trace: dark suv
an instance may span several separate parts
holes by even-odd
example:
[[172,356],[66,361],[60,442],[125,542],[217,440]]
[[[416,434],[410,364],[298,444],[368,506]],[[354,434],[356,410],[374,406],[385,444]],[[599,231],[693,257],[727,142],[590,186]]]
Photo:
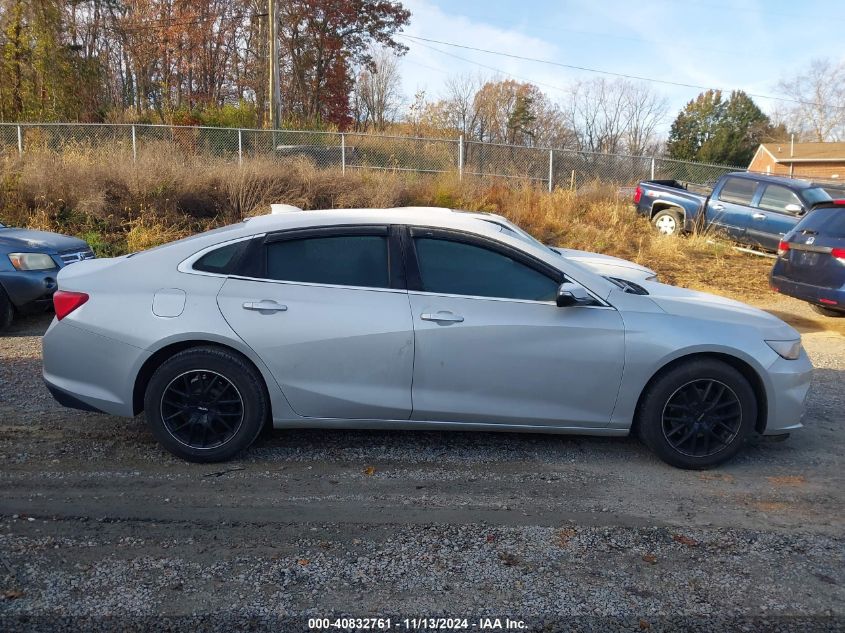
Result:
[[845,200],[837,200],[819,205],[798,223],[780,242],[777,259],[770,276],[771,286],[776,291],[809,302],[816,311],[827,316],[845,316]]

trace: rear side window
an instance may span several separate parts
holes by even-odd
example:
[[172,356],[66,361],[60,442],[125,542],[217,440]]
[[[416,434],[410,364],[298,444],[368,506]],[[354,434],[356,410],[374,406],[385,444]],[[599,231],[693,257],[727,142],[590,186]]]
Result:
[[817,209],[809,213],[795,228],[796,232],[805,231],[811,231],[816,233],[821,236],[841,238],[845,238],[845,207],[839,208],[827,208]]
[[244,241],[224,246],[209,252],[204,255],[193,264],[193,269],[199,271],[220,274],[230,274],[234,272],[234,268],[242,250],[248,242]]
[[761,209],[785,213],[789,213],[786,209],[787,205],[796,205],[803,207],[800,200],[797,195],[787,188],[782,186],[769,184],[766,187],[758,205]]
[[719,196],[719,200],[731,203],[750,206],[757,186],[755,181],[742,178],[728,178],[722,188]]
[[389,288],[388,246],[386,237],[373,235],[351,235],[295,239],[273,242],[266,246],[266,277],[273,280],[322,284],[379,288]]
[[559,283],[530,267],[503,254],[483,247],[449,240],[430,238],[416,238],[415,243],[423,291],[436,293],[540,301],[555,301]]

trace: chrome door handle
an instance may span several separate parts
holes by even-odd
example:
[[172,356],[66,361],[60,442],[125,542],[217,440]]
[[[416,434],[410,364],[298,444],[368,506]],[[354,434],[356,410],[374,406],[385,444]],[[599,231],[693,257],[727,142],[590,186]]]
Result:
[[714,210],[719,211],[724,210],[724,205],[719,204],[715,204],[710,207]]
[[761,220],[766,219],[766,215],[762,213],[755,213],[751,215],[754,220]]
[[287,311],[287,306],[278,303],[272,300],[262,300],[257,302],[247,302],[243,303],[243,309],[262,312],[278,312]]
[[446,311],[441,311],[436,313],[423,313],[420,318],[424,320],[442,323],[457,323],[465,321],[463,317]]

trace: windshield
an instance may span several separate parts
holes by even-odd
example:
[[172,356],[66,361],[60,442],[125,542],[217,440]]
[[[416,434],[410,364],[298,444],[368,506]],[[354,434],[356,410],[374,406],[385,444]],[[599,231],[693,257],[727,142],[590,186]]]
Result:
[[801,192],[805,200],[811,205],[832,200],[831,196],[823,189],[819,187],[807,188]]

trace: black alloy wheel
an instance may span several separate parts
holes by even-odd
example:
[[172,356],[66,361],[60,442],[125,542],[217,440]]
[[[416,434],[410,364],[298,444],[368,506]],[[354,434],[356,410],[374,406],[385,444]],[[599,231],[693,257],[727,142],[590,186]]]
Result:
[[232,382],[217,372],[205,369],[198,369],[186,372],[174,378],[165,389],[161,399],[161,418],[167,431],[178,441],[193,449],[208,449],[220,447],[235,437],[243,421],[244,407],[240,393]]
[[677,452],[693,457],[706,457],[719,452],[731,443],[737,435],[742,425],[742,408],[738,397],[732,389],[722,382],[712,379],[698,379],[687,383],[676,390],[668,400],[664,408],[662,418],[662,428],[665,439]]

